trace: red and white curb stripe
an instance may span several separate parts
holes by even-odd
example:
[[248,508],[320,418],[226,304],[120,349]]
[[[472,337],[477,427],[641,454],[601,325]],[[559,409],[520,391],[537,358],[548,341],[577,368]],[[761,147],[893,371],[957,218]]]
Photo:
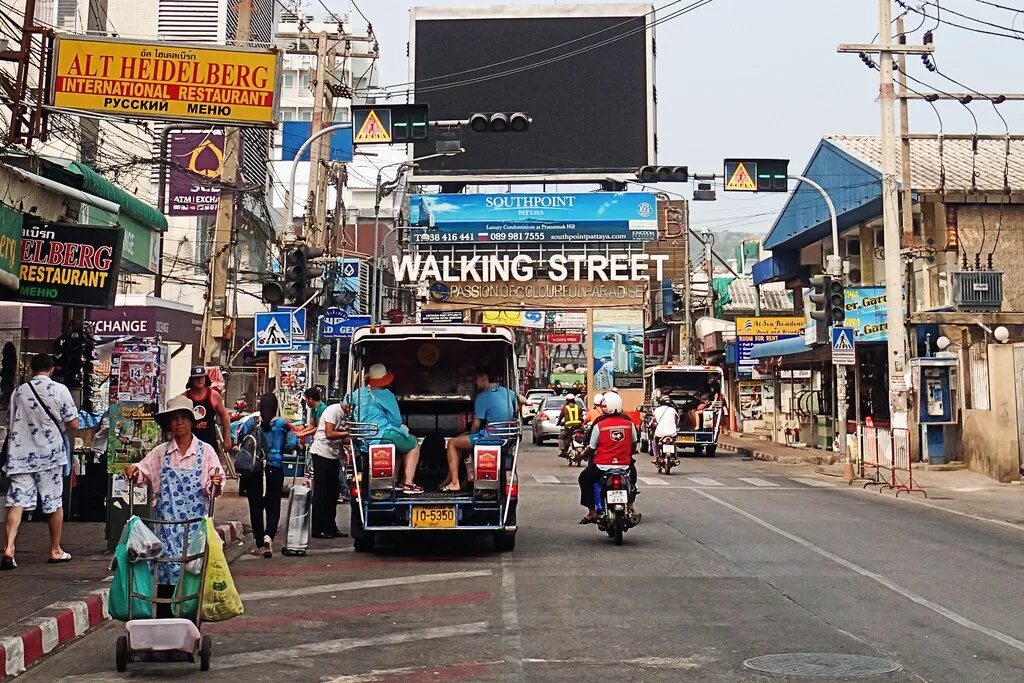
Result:
[[[18,675],[56,649],[74,640],[108,619],[108,588],[93,592],[81,600],[55,603],[40,611],[37,615],[18,622],[11,630],[21,635],[7,637],[0,635],[0,681],[6,681]],[[239,522],[230,522],[215,527],[225,544],[231,544],[243,535],[243,525]]]

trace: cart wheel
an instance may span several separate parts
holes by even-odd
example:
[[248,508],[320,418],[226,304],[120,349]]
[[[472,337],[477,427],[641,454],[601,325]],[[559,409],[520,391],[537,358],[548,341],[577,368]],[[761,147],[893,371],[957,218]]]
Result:
[[122,635],[117,638],[115,652],[116,670],[119,672],[124,672],[127,670],[128,658],[128,639],[126,635]]
[[212,636],[208,635],[204,635],[201,640],[200,653],[200,670],[204,672],[210,670],[210,662],[212,654]]
[[284,556],[290,556],[294,555],[293,551],[290,551],[292,550],[286,548],[282,548],[282,551],[281,551]]
[[304,557],[306,556],[306,552],[305,550],[301,550],[296,552],[296,555]]

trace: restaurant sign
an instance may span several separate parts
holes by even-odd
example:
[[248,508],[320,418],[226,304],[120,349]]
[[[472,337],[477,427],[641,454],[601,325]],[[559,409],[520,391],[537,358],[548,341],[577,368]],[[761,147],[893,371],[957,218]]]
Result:
[[280,55],[279,51],[221,46],[214,47],[81,36],[58,36],[55,41],[48,104],[57,109],[145,119],[243,123],[273,127],[276,117],[279,91]]
[[22,233],[19,294],[13,300],[28,302],[99,308],[109,308],[113,305],[121,257],[123,231],[118,228],[55,222],[25,223]]

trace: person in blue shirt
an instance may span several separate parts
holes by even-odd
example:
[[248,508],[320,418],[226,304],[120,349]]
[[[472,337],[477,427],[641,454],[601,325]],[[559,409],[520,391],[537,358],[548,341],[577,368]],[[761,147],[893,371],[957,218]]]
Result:
[[351,407],[353,421],[377,425],[377,437],[363,440],[360,448],[383,443],[395,445],[396,455],[401,457],[404,462],[402,469],[402,492],[409,495],[423,493],[423,488],[414,482],[420,453],[416,439],[403,424],[397,399],[392,391],[387,388],[394,380],[394,375],[382,364],[372,364],[364,375],[364,386],[346,396],[345,402]]
[[266,454],[265,471],[242,476],[249,503],[250,519],[256,546],[249,554],[271,558],[273,554],[272,544],[279,525],[284,478],[283,457],[284,452],[295,452],[299,446],[298,439],[289,422],[278,415],[278,398],[272,393],[266,393],[259,399],[259,415],[254,415],[244,422],[239,429],[240,442],[253,434]]
[[462,452],[472,451],[473,447],[479,444],[502,444],[505,439],[492,434],[488,431],[493,424],[507,422],[518,422],[518,409],[521,401],[516,393],[500,384],[495,370],[490,365],[482,365],[476,370],[476,386],[479,392],[475,398],[473,419],[470,432],[459,435],[449,440],[447,447],[447,458],[449,470],[448,480],[442,485],[441,490],[445,492],[457,492],[462,488],[459,479],[459,462]]

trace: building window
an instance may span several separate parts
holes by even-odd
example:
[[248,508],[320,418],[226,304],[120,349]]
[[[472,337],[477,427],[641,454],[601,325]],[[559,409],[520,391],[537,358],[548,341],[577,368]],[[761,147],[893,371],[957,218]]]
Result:
[[283,84],[285,88],[290,90],[294,88],[295,81],[294,74],[290,73],[284,73],[284,79]]
[[290,110],[282,110],[282,116],[284,121],[290,121],[294,120],[294,113]]
[[967,408],[977,410],[991,410],[987,343],[982,342],[970,346],[968,353],[968,371],[970,388]]
[[312,121],[312,110],[308,109],[301,112],[301,117],[303,121]]
[[308,71],[305,71],[300,74],[300,88],[303,90],[310,90],[310,75]]

